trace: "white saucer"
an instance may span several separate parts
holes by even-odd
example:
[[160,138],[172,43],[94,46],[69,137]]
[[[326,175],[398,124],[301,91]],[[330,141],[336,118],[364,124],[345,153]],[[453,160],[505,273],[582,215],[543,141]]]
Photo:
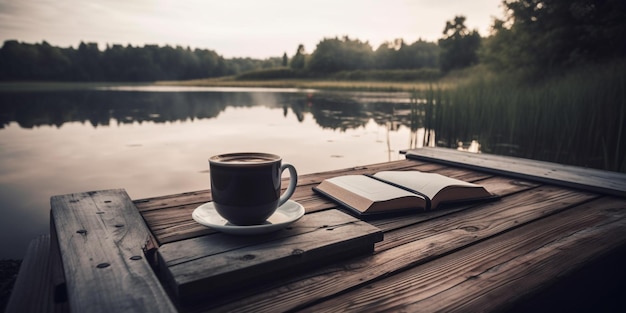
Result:
[[300,204],[291,200],[289,200],[278,208],[263,224],[246,226],[240,226],[231,224],[217,212],[212,202],[206,203],[196,208],[192,214],[192,218],[197,222],[218,231],[231,234],[240,235],[262,234],[277,231],[282,229],[301,218],[305,213],[304,207]]

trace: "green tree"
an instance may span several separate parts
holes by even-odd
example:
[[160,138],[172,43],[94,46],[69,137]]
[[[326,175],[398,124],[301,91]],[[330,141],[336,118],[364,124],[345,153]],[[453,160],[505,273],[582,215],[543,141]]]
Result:
[[476,30],[470,31],[465,25],[465,16],[457,16],[451,21],[447,21],[443,33],[444,37],[438,41],[441,48],[440,61],[440,66],[442,71],[446,72],[450,70],[467,67],[477,63],[479,60],[477,52],[481,43],[481,38]]
[[335,72],[345,70],[350,70],[369,69],[373,68],[374,53],[369,43],[349,39],[347,36],[342,39],[336,38],[322,40],[317,46],[310,59],[309,70],[316,72]]
[[494,34],[486,41],[482,55],[485,62],[500,69],[523,68],[542,71],[562,68],[578,64],[598,61],[604,59],[626,55],[626,0],[524,0],[512,1],[503,1],[506,14],[505,18],[496,20],[492,27]]
[[374,53],[374,64],[377,69],[391,69],[393,66],[394,57],[396,49],[393,42],[385,42],[376,49]]
[[69,74],[71,62],[60,48],[51,46],[50,44],[45,41],[40,45],[35,45],[39,51],[37,64],[38,74],[43,79],[47,80],[54,79],[56,75],[65,76]]
[[19,80],[30,79],[37,73],[36,65],[38,58],[38,53],[36,45],[22,44],[15,40],[9,40],[4,42],[3,48],[0,51],[0,74],[4,80],[13,79]]
[[305,60],[306,54],[304,46],[300,44],[297,49],[296,53],[292,59],[291,60],[290,66],[294,69],[301,70],[305,68]]
[[439,46],[435,43],[419,40],[410,45],[405,44],[402,39],[397,39],[392,42],[388,42],[383,44],[375,51],[374,56],[376,68],[381,69],[409,69],[432,68],[438,67],[438,62],[440,51]]
[[263,61],[259,60],[227,61],[216,53],[210,50],[177,47],[149,45],[138,47],[115,45],[109,46],[103,51],[99,50],[97,44],[81,42],[78,49],[53,47],[45,41],[41,44],[32,44],[20,43],[14,40],[8,40],[0,50],[0,80],[45,80],[100,81],[144,81],[186,79],[221,76],[233,73],[235,67],[250,70],[257,69],[266,64],[273,67],[280,65],[280,58],[274,58]]
[[441,49],[436,43],[432,42],[428,42],[420,39],[407,47],[409,51],[409,55],[411,55],[413,59],[412,68],[435,68],[439,67],[439,60]]
[[289,60],[286,52],[285,51],[282,57],[282,65],[283,67],[287,67],[289,63],[288,64],[288,60]]
[[101,61],[101,54],[97,43],[88,43],[80,42],[78,49],[73,57],[73,63],[74,67],[72,75],[74,79],[85,81],[93,81],[104,80],[103,73],[100,61]]

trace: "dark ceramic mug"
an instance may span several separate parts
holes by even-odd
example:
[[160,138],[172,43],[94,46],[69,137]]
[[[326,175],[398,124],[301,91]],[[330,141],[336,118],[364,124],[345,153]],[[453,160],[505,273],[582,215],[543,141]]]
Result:
[[[297,183],[297,173],[295,167],[289,164],[281,164],[282,160],[280,156],[266,153],[249,152],[216,155],[209,158],[211,186],[211,191],[214,205],[218,213],[232,224],[239,225],[250,225],[261,224],[292,196]],[[281,185],[281,174],[285,169],[289,170],[290,176],[289,186],[282,196],[280,195]]]

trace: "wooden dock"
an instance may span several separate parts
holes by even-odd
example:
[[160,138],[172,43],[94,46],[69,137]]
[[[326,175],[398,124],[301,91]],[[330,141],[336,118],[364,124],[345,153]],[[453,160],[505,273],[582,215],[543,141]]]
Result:
[[[202,312],[206,311],[269,312],[403,311],[408,312],[454,311],[463,312],[490,311],[594,311],[619,308],[626,309],[626,302],[614,301],[626,295],[626,175],[541,162],[481,154],[476,155],[443,149],[419,149],[405,152],[408,159],[300,176],[293,199],[305,207],[307,215],[287,229],[272,234],[246,237],[218,233],[193,221],[190,214],[197,206],[212,200],[208,190],[131,201],[122,189],[54,196],[51,201],[51,232],[44,277],[25,278],[22,272],[16,286],[43,281],[52,288],[39,288],[41,297],[17,287],[6,312],[15,312],[34,307],[44,301],[52,310],[82,312]],[[383,170],[413,170],[433,172],[480,184],[502,197],[496,202],[451,207],[425,213],[362,221],[344,213],[333,202],[314,193],[311,188],[324,179],[344,174],[375,173]]]

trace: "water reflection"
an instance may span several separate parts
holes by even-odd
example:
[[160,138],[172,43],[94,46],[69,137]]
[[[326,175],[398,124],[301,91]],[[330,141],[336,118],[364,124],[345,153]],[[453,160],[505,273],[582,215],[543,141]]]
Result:
[[289,111],[293,112],[298,121],[302,123],[305,114],[310,113],[320,127],[341,131],[362,127],[372,119],[379,125],[394,123],[395,130],[401,125],[409,126],[412,131],[421,127],[416,108],[416,103],[410,102],[408,94],[400,93],[388,94],[384,99],[380,93],[356,93],[270,92],[266,91],[232,92],[145,92],[129,91],[120,87],[121,91],[97,90],[21,93],[0,93],[0,102],[3,106],[0,116],[0,128],[4,128],[12,122],[17,122],[20,127],[28,129],[45,125],[60,127],[65,123],[72,122],[90,123],[93,127],[108,126],[114,121],[118,124],[127,124],[149,122],[159,123],[216,118],[228,107],[246,107],[261,106],[269,108],[283,108],[283,116],[287,116]]
[[244,92],[193,89],[166,91],[132,87],[112,90],[103,89],[0,93],[0,215],[0,259],[21,256],[29,240],[38,234],[48,233],[49,199],[52,195],[101,189],[124,188],[134,199],[209,188],[206,157],[219,153],[247,150],[275,152],[295,165],[302,174],[400,159],[399,151],[419,142],[421,116],[407,93],[329,93],[289,90],[282,92],[255,89]]

